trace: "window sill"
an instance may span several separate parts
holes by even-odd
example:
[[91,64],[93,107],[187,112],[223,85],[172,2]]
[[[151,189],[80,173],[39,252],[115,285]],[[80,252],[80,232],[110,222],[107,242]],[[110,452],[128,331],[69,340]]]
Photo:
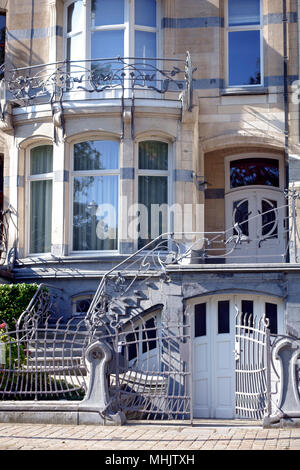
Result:
[[222,90],[221,91],[221,96],[230,96],[249,95],[263,95],[268,94],[268,88],[263,86],[254,86],[252,87],[228,87]]

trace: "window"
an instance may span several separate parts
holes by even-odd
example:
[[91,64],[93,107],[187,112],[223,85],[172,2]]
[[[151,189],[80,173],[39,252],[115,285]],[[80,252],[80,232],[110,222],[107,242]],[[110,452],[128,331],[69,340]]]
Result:
[[245,186],[261,185],[275,187],[279,188],[279,160],[275,159],[257,158],[246,158],[238,160],[234,160],[230,162],[230,188],[232,189]]
[[157,56],[158,29],[157,12],[157,0],[87,0],[85,8],[83,0],[78,0],[68,4],[66,10],[66,28],[65,32],[66,44],[66,59],[71,60],[108,58],[127,57],[152,58]]
[[218,334],[226,334],[230,333],[230,301],[225,300],[227,301],[219,301],[218,304]]
[[228,75],[227,80],[228,86],[244,86],[263,85],[262,46],[262,27],[261,0],[227,0],[227,26],[226,30],[227,38],[228,60]]
[[[159,336],[160,318],[158,314],[145,319],[141,319],[136,322],[136,327],[132,322],[131,326],[132,330],[125,335],[125,340],[122,344],[121,352],[125,359],[129,361],[135,360],[140,365],[138,366],[146,365],[148,369],[156,369],[159,367],[158,358],[158,353],[157,348],[159,348]],[[154,363],[157,365],[153,368]]]
[[266,317],[269,321],[269,325],[270,333],[273,334],[277,335],[278,333],[278,308],[277,304],[271,303],[265,303],[265,313]]
[[83,295],[75,297],[72,300],[72,312],[74,316],[85,316],[87,313],[92,301],[93,296],[92,295],[86,296],[88,295]]
[[168,204],[169,200],[168,193],[169,181],[168,144],[163,142],[155,141],[145,141],[139,143],[138,152],[138,200],[140,211],[139,238],[138,247],[141,248],[163,233],[168,232]]
[[206,303],[202,303],[195,306],[195,313],[194,330],[194,334],[195,338],[199,337],[206,336],[207,332],[206,327]]
[[118,213],[119,181],[119,144],[117,141],[97,140],[78,143],[74,144],[73,171],[73,251],[101,251],[105,250],[109,251],[118,249]]
[[29,252],[33,254],[46,253],[51,251],[52,208],[53,155],[53,148],[49,145],[44,145],[31,149],[30,153],[29,176],[28,176],[30,192],[30,198],[29,247]]
[[6,14],[4,13],[0,13],[0,67],[3,63],[4,65],[5,57],[5,46],[6,26]]

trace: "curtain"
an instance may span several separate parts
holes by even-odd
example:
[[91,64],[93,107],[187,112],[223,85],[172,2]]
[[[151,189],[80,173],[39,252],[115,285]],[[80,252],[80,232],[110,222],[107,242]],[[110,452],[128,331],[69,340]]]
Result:
[[31,195],[30,220],[30,253],[46,253],[51,251],[51,240],[52,218],[52,180],[45,180],[41,181],[33,181],[30,183]]
[[168,170],[168,144],[163,142],[155,141],[144,141],[139,144],[139,169],[160,170]]
[[[140,248],[161,234],[168,231],[168,213],[167,209],[168,199],[168,176],[139,176],[138,184],[139,186],[139,204],[143,205],[145,209],[140,211],[139,236],[139,248]],[[163,208],[162,205],[166,205]]]
[[104,176],[79,176],[74,178],[73,226],[73,250],[78,251],[117,250],[118,246],[118,175],[106,175]]
[[46,145],[42,146],[36,147],[31,150],[30,167],[30,175],[34,175],[51,173],[53,170],[53,149],[51,145]]

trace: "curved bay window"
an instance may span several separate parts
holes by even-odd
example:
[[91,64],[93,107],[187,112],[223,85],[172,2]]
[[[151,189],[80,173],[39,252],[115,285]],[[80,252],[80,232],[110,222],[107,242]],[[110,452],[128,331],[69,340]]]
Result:
[[[157,54],[157,35],[158,31],[157,10],[157,0],[88,0],[84,2],[80,0],[67,3],[65,20],[66,56],[67,60],[100,59],[108,59],[120,57],[156,58]],[[94,63],[94,67],[99,66]]]
[[73,174],[73,251],[89,252],[92,251],[114,251],[118,249],[118,209],[119,187],[119,143],[116,141],[97,140],[78,143],[74,144]]
[[53,174],[53,148],[49,145],[43,145],[31,149],[30,154],[30,159],[28,180],[30,193],[30,211],[29,234],[29,252],[33,254],[47,253],[51,251],[52,210],[52,196]]

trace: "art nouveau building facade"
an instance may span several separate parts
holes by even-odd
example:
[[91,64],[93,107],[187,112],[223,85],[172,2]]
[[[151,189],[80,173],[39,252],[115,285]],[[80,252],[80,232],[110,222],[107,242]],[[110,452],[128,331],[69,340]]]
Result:
[[167,263],[169,282],[161,287],[160,274],[155,279],[154,286],[145,285],[140,306],[143,312],[163,308],[179,319],[187,309],[191,313],[194,357],[193,375],[195,416],[234,417],[234,333],[235,311],[269,316],[273,333],[300,332],[299,293],[300,267],[297,263],[297,238],[292,200],[287,200],[285,191],[300,182],[299,141],[299,105],[297,101],[297,81],[299,77],[298,6],[297,0],[184,0],[41,0],[37,2],[9,0],[0,2],[2,16],[6,15],[5,70],[1,93],[1,150],[3,157],[3,181],[4,209],[11,208],[8,245],[8,268],[16,282],[47,282],[63,289],[63,316],[81,316],[88,308],[102,276],[163,233],[174,234],[182,254],[177,263]]

